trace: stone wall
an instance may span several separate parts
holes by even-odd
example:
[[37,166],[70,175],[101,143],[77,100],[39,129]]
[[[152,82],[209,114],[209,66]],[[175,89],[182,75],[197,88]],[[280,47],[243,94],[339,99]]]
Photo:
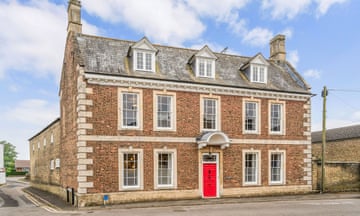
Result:
[[[355,138],[353,139],[342,140],[332,141],[327,141],[325,149],[325,187],[325,191],[360,191],[360,138]],[[322,143],[313,143],[312,147],[313,163],[313,190],[320,190],[321,174],[321,153]]]
[[60,185],[60,171],[61,167],[60,144],[60,121],[58,118],[42,131],[33,137],[29,140],[30,158],[30,177],[32,182],[44,184],[55,185]]
[[[360,162],[356,163],[357,162],[325,162],[325,176],[324,191],[329,192],[354,191],[360,191]],[[313,163],[313,190],[320,190],[321,178],[321,163],[317,161]]]

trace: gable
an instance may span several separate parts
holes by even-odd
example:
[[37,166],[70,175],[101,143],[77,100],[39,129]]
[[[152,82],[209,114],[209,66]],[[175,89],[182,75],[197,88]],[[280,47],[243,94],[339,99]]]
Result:
[[206,44],[202,49],[200,49],[198,53],[195,54],[195,57],[200,57],[213,59],[217,59],[217,58],[211,50]]
[[157,50],[146,37],[144,37],[139,41],[135,43],[135,44],[130,47],[133,49],[138,49],[145,50],[153,52],[157,52]]

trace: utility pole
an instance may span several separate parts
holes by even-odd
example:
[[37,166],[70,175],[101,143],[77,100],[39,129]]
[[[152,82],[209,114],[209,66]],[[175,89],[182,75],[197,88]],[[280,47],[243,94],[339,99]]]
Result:
[[323,106],[322,129],[322,147],[321,171],[321,178],[320,193],[323,193],[325,188],[325,157],[326,139],[326,98],[328,94],[328,91],[325,85],[324,88],[322,92],[323,102]]

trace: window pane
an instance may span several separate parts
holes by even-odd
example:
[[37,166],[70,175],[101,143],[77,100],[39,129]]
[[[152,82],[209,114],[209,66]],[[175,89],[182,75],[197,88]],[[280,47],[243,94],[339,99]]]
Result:
[[274,182],[281,182],[282,178],[281,174],[282,172],[282,154],[280,153],[272,153],[271,156],[271,181]]
[[142,52],[136,52],[137,58],[137,65],[136,63],[137,67],[136,68],[140,70],[144,69],[143,54]]
[[171,185],[172,183],[172,154],[170,153],[159,153],[158,156],[158,184],[161,185]]
[[265,72],[264,69],[265,71],[264,67],[260,67],[259,70],[259,82],[265,82]]
[[157,127],[166,128],[171,128],[171,124],[172,106],[171,107],[172,100],[172,96],[167,96],[159,95],[157,98]]
[[280,104],[272,104],[271,107],[271,131],[274,132],[280,132],[282,130],[281,125],[282,109],[282,105]]
[[245,182],[248,183],[256,183],[257,181],[257,153],[246,153],[245,156]]
[[138,96],[137,94],[129,93],[124,93],[122,97],[123,101],[123,122],[123,126],[131,126],[135,127],[138,126],[137,115],[138,117]]
[[212,77],[212,61],[206,61],[206,76],[208,77]]
[[152,54],[150,53],[146,53],[146,70],[147,70],[151,71],[152,69]]
[[217,116],[216,109],[216,105],[217,101],[214,99],[204,99],[203,102],[204,109],[203,124],[203,128],[206,129],[216,129],[216,114]]
[[257,129],[257,103],[249,102],[250,103],[245,103],[245,130],[248,131],[256,131]]
[[124,186],[138,186],[138,154],[134,153],[124,153],[123,158],[124,156],[123,167],[123,178]]
[[199,76],[205,76],[205,61],[202,59],[200,59],[199,62]]
[[252,67],[253,71],[252,73],[253,77],[252,76],[253,81],[257,82],[258,80],[258,67],[256,66],[254,66]]

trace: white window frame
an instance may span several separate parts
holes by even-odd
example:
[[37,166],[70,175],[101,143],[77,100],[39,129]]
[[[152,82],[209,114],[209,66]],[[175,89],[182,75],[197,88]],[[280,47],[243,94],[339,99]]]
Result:
[[[246,134],[260,134],[261,132],[261,124],[260,126],[261,120],[261,100],[257,99],[244,99],[243,102],[243,133]],[[247,130],[246,127],[246,104],[248,103],[255,103],[256,105],[256,119],[255,123],[256,129],[254,130]]]
[[[269,172],[268,170],[269,175],[268,176],[270,185],[284,185],[286,182],[286,151],[284,150],[270,150],[269,153],[269,160],[268,158],[269,164]],[[274,154],[279,154],[281,155],[280,180],[281,181],[272,181],[272,163],[271,156]]]
[[[130,147],[131,148],[124,149],[120,148],[118,151],[119,165],[119,191],[134,190],[143,190],[144,186],[143,185],[143,149],[134,149]],[[137,172],[138,180],[137,182],[138,184],[134,186],[128,186],[124,185],[124,175],[123,171],[124,159],[124,154],[137,154],[138,159],[137,164],[138,169]]]
[[[199,77],[211,78],[215,78],[215,59],[208,58],[202,57],[196,57],[196,76]],[[204,70],[202,75],[200,69],[203,62]],[[209,72],[208,69],[209,65],[211,65],[211,69]],[[210,73],[210,74],[207,73],[211,72]]]
[[39,150],[40,148],[40,142],[39,140],[37,144],[38,148]]
[[[154,115],[153,122],[153,127],[154,131],[176,131],[176,121],[177,123],[176,114],[176,93],[172,92],[160,91],[153,91],[153,108],[154,106],[153,113],[153,117]],[[159,127],[158,124],[158,96],[167,96],[171,97],[171,102],[170,106],[171,110],[171,116],[170,127]]]
[[[200,95],[200,130],[203,131],[220,131],[221,129],[221,98],[220,96],[208,95]],[[216,117],[215,128],[213,129],[204,128],[204,101],[208,99],[211,100],[215,100],[216,104],[215,102],[216,108],[215,107],[216,112]]]
[[[118,129],[121,130],[142,130],[143,128],[143,95],[142,90],[133,89],[129,88],[130,89],[119,88],[118,91]],[[123,125],[123,95],[126,94],[137,94],[137,116],[136,116],[138,125],[134,126],[131,126]]]
[[56,159],[55,160],[55,168],[60,168],[60,159],[58,158]]
[[46,146],[47,142],[46,138],[45,136],[43,142],[44,148]]
[[[250,149],[252,150],[243,150],[242,158],[243,170],[243,186],[250,186],[261,185],[261,152],[260,150],[256,150]],[[255,172],[256,176],[256,181],[252,182],[246,182],[246,154],[256,154],[257,159],[256,162]]]
[[[134,49],[133,63],[134,67],[134,71],[142,71],[151,72],[155,72],[155,52],[147,50],[138,49]],[[139,67],[138,58],[138,54],[141,53],[142,55],[142,67]],[[147,60],[147,56],[150,55],[151,57],[151,62],[148,62]],[[151,67],[151,69],[148,69],[147,67],[147,63],[150,63]]]
[[[269,134],[276,135],[285,135],[286,133],[286,129],[285,124],[286,126],[286,109],[285,102],[283,101],[269,101],[269,106],[268,110],[269,114]],[[272,105],[280,105],[281,109],[280,118],[280,131],[273,131],[272,128]]]
[[[250,78],[251,82],[262,83],[267,83],[267,75],[268,71],[267,66],[259,64],[251,64]],[[263,76],[261,76],[261,73],[263,73]]]
[[[177,187],[177,153],[176,149],[154,149],[154,189],[176,189]],[[172,183],[167,185],[160,185],[158,181],[158,172],[159,168],[158,163],[159,162],[158,159],[159,154],[171,154],[172,156],[172,172],[171,176],[172,180]]]

